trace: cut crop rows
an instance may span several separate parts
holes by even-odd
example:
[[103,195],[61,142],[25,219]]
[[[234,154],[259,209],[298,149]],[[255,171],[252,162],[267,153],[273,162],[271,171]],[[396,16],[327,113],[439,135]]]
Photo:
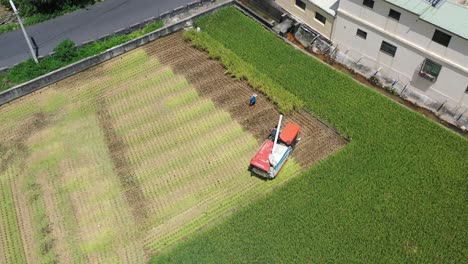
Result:
[[[145,49],[138,49],[66,79],[0,108],[1,153],[0,194],[2,201],[0,227],[0,259],[2,263],[117,263],[144,263],[153,253],[162,252],[211,223],[219,221],[226,215],[265,194],[298,174],[303,168],[293,159],[288,162],[277,181],[263,182],[246,171],[250,159],[258,147],[258,141],[223,108],[219,108],[209,97],[203,97],[184,76],[174,72],[171,64],[163,64]],[[219,71],[209,78],[224,81],[229,78]]]

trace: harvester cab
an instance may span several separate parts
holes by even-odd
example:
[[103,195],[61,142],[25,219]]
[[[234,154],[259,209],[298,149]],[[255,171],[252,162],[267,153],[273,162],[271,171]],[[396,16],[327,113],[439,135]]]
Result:
[[293,123],[287,123],[284,129],[281,132],[281,124],[283,116],[281,114],[279,120],[277,127],[271,131],[275,132],[273,138],[273,132],[267,140],[265,140],[258,150],[256,154],[251,160],[249,170],[256,175],[269,179],[274,179],[288,159],[299,140],[300,126]]

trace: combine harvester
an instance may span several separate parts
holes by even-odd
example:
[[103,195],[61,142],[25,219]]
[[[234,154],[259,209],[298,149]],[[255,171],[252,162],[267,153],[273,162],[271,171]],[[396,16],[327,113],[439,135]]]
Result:
[[281,124],[283,116],[281,114],[275,134],[275,128],[268,139],[264,141],[254,157],[251,160],[249,170],[253,173],[267,179],[274,179],[288,159],[300,138],[299,139],[300,126],[293,123],[287,123],[283,131],[280,132],[281,128]]

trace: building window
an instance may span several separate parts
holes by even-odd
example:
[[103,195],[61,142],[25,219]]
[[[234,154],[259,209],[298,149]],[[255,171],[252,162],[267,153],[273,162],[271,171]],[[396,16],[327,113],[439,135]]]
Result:
[[397,49],[397,47],[388,43],[384,41],[383,40],[380,48],[380,52],[381,51],[393,57],[394,57]]
[[423,64],[420,71],[420,76],[433,82],[436,81],[437,78],[441,70],[441,65],[434,62],[428,59],[426,59]]
[[394,19],[398,21],[399,21],[401,14],[401,13],[392,9],[390,9],[388,17],[389,15],[389,17]]
[[296,4],[294,4],[303,10],[307,9],[306,8],[306,3],[300,0],[296,0]]
[[373,8],[374,4],[374,1],[372,0],[364,0],[363,3],[363,5],[369,7],[369,8]]
[[364,31],[360,29],[357,29],[356,35],[364,39],[368,38],[367,37],[367,32]]
[[450,40],[451,40],[451,36],[443,32],[436,29],[433,36],[432,40],[446,47],[448,47]]
[[322,15],[320,13],[316,12],[315,17],[315,19],[319,21],[320,23],[325,24],[326,20],[326,18]]

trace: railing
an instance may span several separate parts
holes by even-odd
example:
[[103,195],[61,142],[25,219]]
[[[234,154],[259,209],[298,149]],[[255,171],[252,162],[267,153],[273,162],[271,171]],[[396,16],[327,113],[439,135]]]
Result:
[[435,7],[441,0],[425,0],[425,1],[430,3],[431,5]]

